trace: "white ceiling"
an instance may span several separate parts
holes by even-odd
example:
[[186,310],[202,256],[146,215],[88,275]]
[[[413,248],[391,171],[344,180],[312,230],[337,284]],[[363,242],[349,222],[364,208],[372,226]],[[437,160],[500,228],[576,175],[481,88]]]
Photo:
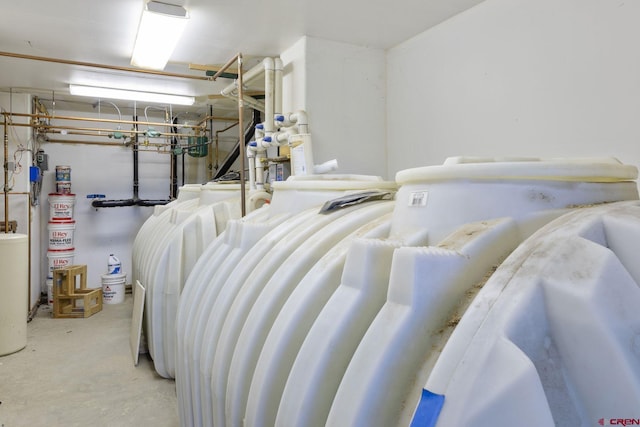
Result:
[[[169,3],[184,5],[190,15],[188,26],[165,71],[203,76],[203,72],[188,70],[188,64],[222,64],[239,52],[250,57],[277,55],[305,35],[373,48],[388,49],[478,3],[483,0],[397,0],[393,2],[382,0],[164,0]],[[2,23],[0,27],[0,51],[19,54],[128,67],[144,0],[0,0]],[[229,81],[225,79],[218,83],[188,79],[161,77],[0,56],[0,90],[27,91],[65,98],[69,83],[94,83],[116,79],[149,90],[195,95],[205,99],[206,95],[218,93]]]

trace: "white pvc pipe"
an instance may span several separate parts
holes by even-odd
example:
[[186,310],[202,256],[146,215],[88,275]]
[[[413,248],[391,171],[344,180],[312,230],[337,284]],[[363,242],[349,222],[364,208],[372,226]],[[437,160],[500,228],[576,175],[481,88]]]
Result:
[[275,94],[274,99],[274,114],[278,115],[282,114],[283,110],[282,104],[283,98],[283,64],[282,60],[278,57],[274,58],[275,78],[275,86],[274,90]]
[[275,131],[274,118],[274,101],[275,79],[274,62],[273,58],[265,58],[263,61],[265,76],[265,112],[264,129],[267,136],[271,135]]
[[315,174],[324,174],[335,170],[338,169],[338,163],[336,159],[332,159],[332,160],[322,163],[323,164],[314,165],[313,172]]
[[255,158],[256,154],[252,149],[253,147],[248,146],[246,151],[247,151],[248,162],[249,178],[249,186],[250,190],[256,190],[256,175],[255,170],[256,160]]
[[261,159],[266,157],[266,153],[264,151],[256,153],[255,168],[255,185],[258,190],[264,190],[264,164]]

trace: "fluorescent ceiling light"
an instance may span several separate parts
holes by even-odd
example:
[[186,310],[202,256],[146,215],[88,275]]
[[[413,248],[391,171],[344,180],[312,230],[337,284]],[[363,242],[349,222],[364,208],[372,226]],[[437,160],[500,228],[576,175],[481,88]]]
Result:
[[128,100],[153,103],[183,105],[193,105],[195,101],[195,97],[189,96],[139,91],[134,91],[122,89],[77,85],[71,84],[69,87],[70,93],[73,95],[94,97],[98,98],[113,99]]
[[145,6],[142,15],[131,60],[131,65],[146,68],[160,70],[164,69],[179,40],[188,20],[188,13],[183,7],[150,0]]

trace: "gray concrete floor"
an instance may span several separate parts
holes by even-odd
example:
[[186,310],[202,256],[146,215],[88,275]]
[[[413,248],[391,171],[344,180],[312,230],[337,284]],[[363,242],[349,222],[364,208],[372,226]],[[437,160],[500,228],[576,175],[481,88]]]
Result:
[[124,304],[103,305],[103,310],[86,319],[52,319],[48,308],[41,306],[35,318],[28,325],[28,338],[26,348],[14,354],[0,357],[0,427],[77,426],[99,427],[103,426],[170,427],[179,426],[175,382],[162,378],[155,373],[152,362],[147,355],[141,354],[138,366],[133,366],[129,343],[132,306],[132,296],[127,294]]

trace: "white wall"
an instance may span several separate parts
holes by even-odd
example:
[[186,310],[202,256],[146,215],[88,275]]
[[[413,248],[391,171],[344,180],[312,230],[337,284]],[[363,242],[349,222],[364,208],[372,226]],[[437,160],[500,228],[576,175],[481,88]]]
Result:
[[308,112],[313,144],[315,164],[336,158],[340,169],[335,173],[368,174],[386,176],[386,159],[385,144],[386,124],[385,51],[350,45],[307,36],[303,38],[281,54],[285,67],[283,95],[283,109],[287,112],[304,109]]
[[499,156],[517,155],[544,156],[614,156],[629,164],[640,165],[640,121],[637,117],[640,110],[640,56],[638,52],[640,3],[606,0],[489,0],[388,51],[387,143],[389,152],[388,170],[391,178],[399,170],[411,167],[439,164],[448,156],[463,155]]

